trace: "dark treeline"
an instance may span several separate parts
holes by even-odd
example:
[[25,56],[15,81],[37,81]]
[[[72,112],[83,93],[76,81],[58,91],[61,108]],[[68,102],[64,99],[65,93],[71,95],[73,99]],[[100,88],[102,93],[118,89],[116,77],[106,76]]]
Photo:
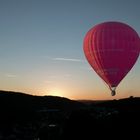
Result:
[[135,138],[139,138],[140,114],[140,98],[136,97],[132,97],[124,99],[117,100],[103,101],[97,102],[99,101],[76,101],[61,97],[53,96],[34,96],[22,93],[4,91],[0,91],[0,140],[46,140],[77,140],[81,139],[90,140],[94,140],[95,138],[102,139],[100,138],[109,139],[116,139],[127,138],[127,137],[135,139]]

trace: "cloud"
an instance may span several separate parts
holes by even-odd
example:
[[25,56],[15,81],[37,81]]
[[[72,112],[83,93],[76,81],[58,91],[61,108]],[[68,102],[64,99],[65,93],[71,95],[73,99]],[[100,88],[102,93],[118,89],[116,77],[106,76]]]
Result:
[[90,71],[94,69],[91,67],[81,67],[81,69]]
[[53,58],[53,60],[58,61],[65,61],[78,62],[83,62],[83,60],[70,58]]
[[71,74],[65,74],[64,77],[71,77]]
[[53,82],[54,81],[46,80],[43,82],[48,84],[53,83]]
[[5,74],[5,76],[9,78],[13,78],[17,77],[17,75],[11,74]]
[[44,56],[40,56],[42,57],[40,58],[51,59],[51,57],[46,55],[42,55]]

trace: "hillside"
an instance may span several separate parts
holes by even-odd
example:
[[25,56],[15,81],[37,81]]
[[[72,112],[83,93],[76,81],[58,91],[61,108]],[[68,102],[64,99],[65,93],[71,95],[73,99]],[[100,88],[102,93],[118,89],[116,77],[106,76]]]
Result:
[[54,108],[65,110],[71,109],[75,109],[81,107],[83,104],[79,102],[71,100],[67,98],[55,96],[35,96],[23,93],[8,91],[0,91],[0,104],[2,108],[0,109],[7,109],[9,107],[18,110],[24,109],[23,110],[29,109],[33,110],[46,108],[49,109],[56,109]]
[[62,111],[69,112],[73,110],[79,109],[84,106],[84,104],[79,102],[68,99],[63,97],[51,96],[35,96],[23,93],[8,91],[0,91],[0,110],[1,112],[0,119],[10,120],[11,119],[17,121],[15,120],[22,119],[28,119],[33,116],[34,118],[36,117],[32,115],[35,114],[37,117],[39,113],[37,112],[43,112],[51,110],[58,110]]
[[129,136],[130,138],[132,135],[133,138],[139,134],[137,131],[140,124],[140,98],[136,97],[132,97],[124,99],[117,100],[99,101],[76,101],[68,99],[63,97],[51,96],[34,96],[23,93],[14,92],[10,91],[0,91],[0,140],[8,139],[9,140],[13,139],[13,140],[17,139],[24,140],[32,140],[36,139],[43,140],[45,139],[50,140],[63,140],[68,139],[66,140],[85,139],[93,139],[97,136],[99,139],[103,136],[105,138],[112,139],[112,135],[119,139],[120,138]]

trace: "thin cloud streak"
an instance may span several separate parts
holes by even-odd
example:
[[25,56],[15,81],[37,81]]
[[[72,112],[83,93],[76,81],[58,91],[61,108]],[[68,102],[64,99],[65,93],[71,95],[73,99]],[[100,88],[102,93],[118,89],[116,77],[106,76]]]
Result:
[[11,74],[5,74],[5,76],[9,78],[13,78],[17,77],[17,75]]
[[53,60],[58,61],[65,61],[78,62],[83,62],[83,60],[78,59],[66,58],[53,58]]

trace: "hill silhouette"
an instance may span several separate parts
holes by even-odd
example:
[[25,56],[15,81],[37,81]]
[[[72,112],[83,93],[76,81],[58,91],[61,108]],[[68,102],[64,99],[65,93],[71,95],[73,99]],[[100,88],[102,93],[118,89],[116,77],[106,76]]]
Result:
[[97,138],[100,139],[103,137],[105,139],[114,139],[114,135],[118,139],[123,138],[130,137],[134,139],[138,137],[138,128],[140,124],[140,98],[136,97],[132,97],[118,100],[98,101],[77,101],[68,99],[63,97],[53,96],[35,96],[23,93],[8,91],[0,91],[0,140],[5,140],[10,139],[17,140],[15,139],[26,140],[33,140],[37,139],[42,140],[75,140],[84,139],[88,140]]
[[89,108],[89,109],[77,111],[71,114],[69,121],[66,128],[66,138],[68,134],[70,137],[67,139],[79,139],[77,138],[84,139],[105,139],[115,139],[130,138],[135,139],[140,136],[139,135],[139,128],[138,130],[140,123],[140,98],[138,97],[133,97],[131,96],[130,98],[126,98],[117,100],[99,101],[80,101],[86,104]]
[[[69,114],[73,111],[84,107],[85,105],[82,103],[68,99],[63,97],[53,96],[35,96],[23,93],[10,91],[0,91],[0,139],[5,139],[3,138],[7,139],[7,137],[12,135],[17,136],[20,131],[20,133],[21,137],[16,139],[32,139],[38,135],[38,131],[44,126],[47,126],[51,124],[56,124],[63,125],[64,122]],[[25,134],[26,131],[30,132],[31,137],[28,136],[30,135]],[[12,132],[16,129],[17,129],[16,132]],[[29,125],[31,127],[26,127]],[[25,129],[24,131],[21,129]]]
[[[54,96],[35,96],[23,93],[18,92],[6,91],[0,91],[0,96],[1,104],[5,104],[6,106],[9,105],[14,107],[15,104],[16,108],[16,109],[20,106],[21,108],[25,108],[30,106],[33,108],[31,109],[38,107],[36,108],[40,107],[39,108],[45,107],[50,108],[56,108],[67,109],[67,108],[69,105],[71,109],[73,105],[75,109],[75,104],[76,106],[81,105],[83,105],[80,102],[74,101],[64,97]],[[65,107],[64,105],[65,103]],[[17,105],[19,106],[16,106]]]
[[[65,111],[69,112],[73,110],[78,109],[84,106],[85,105],[79,102],[68,99],[63,97],[53,96],[35,96],[23,93],[18,92],[6,91],[0,91],[0,109],[2,113],[1,114],[0,118],[2,118],[2,116],[5,120],[7,115],[8,117],[8,121],[12,116],[12,119],[14,119],[13,116],[15,112],[16,121],[18,118],[16,117],[19,117],[18,115],[19,115],[25,119],[26,117],[29,118],[29,114],[35,113],[42,112],[46,110],[58,110]],[[28,112],[28,116],[27,114]]]

